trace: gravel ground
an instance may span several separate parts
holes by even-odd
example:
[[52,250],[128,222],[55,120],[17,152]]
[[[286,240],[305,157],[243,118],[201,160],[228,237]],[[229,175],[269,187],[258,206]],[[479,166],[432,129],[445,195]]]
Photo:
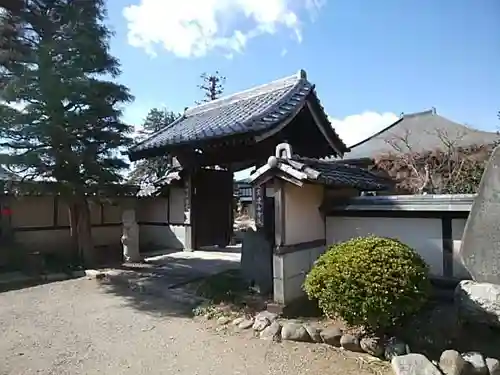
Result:
[[288,374],[331,374],[362,375],[386,372],[386,368],[379,365],[367,364],[353,356],[341,353],[325,346],[287,343],[277,344],[242,335],[218,333],[189,318],[183,308],[176,303],[156,299],[150,296],[140,296],[99,284],[96,280],[78,279],[7,292],[0,294],[0,374],[135,374],[179,374],[188,375],[221,374]]

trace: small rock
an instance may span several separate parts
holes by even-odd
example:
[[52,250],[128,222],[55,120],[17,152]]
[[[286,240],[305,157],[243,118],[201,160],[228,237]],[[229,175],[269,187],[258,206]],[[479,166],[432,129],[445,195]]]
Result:
[[477,282],[470,280],[462,280],[457,286],[455,290],[455,302],[458,308],[459,315],[462,321],[466,321],[474,323],[483,323],[495,327],[500,327],[500,307],[498,303],[500,299],[500,285]]
[[372,337],[363,337],[360,341],[360,346],[363,351],[373,356],[378,357],[382,356],[384,353],[384,348],[385,350],[382,340],[378,337],[374,336]]
[[278,321],[273,321],[270,325],[260,332],[260,338],[266,340],[268,340],[279,341],[282,327],[281,326]]
[[500,361],[494,358],[486,358],[486,364],[489,371],[489,375],[500,375]]
[[238,323],[238,328],[243,330],[248,329],[253,326],[254,322],[254,320],[250,318],[251,319],[247,319],[245,318],[239,325]]
[[281,339],[286,340],[304,342],[311,342],[311,338],[303,325],[295,323],[285,323],[282,328],[281,333]]
[[231,322],[231,318],[230,318],[226,316],[222,316],[217,319],[217,324],[220,325],[226,325]]
[[472,365],[470,369],[469,374],[474,375],[488,375],[488,368],[484,358],[479,352],[469,352],[462,354],[463,359],[468,362]]
[[304,325],[304,327],[309,335],[313,342],[317,343],[321,343],[322,341],[321,333],[321,329],[317,327],[307,324],[308,325]]
[[387,360],[392,360],[393,357],[405,355],[410,353],[410,349],[407,344],[406,344],[402,341],[394,337],[392,337],[387,342],[385,350],[384,355]]
[[356,337],[350,334],[343,334],[340,340],[340,343],[341,347],[347,350],[355,352],[360,352],[362,351],[360,346],[359,339]]
[[271,324],[271,322],[265,317],[256,317],[254,323],[252,327],[254,330],[259,332],[263,330]]
[[420,354],[413,353],[404,355],[396,356],[392,358],[391,363],[393,370],[396,375],[441,375],[440,370],[429,361],[424,355]]
[[245,317],[239,317],[235,319],[234,319],[231,324],[235,326],[238,326],[240,324],[244,321],[245,321]]
[[265,310],[260,312],[255,316],[255,320],[258,320],[262,318],[265,318],[271,322],[273,322],[277,319],[278,315],[274,313]]
[[462,358],[462,356],[457,351],[453,350],[446,350],[441,354],[439,362],[439,366],[444,375],[466,375],[468,372],[469,367],[470,369],[470,364]]
[[324,343],[337,347],[340,347],[340,340],[343,334],[341,329],[336,327],[332,327],[322,330],[322,331],[320,335]]

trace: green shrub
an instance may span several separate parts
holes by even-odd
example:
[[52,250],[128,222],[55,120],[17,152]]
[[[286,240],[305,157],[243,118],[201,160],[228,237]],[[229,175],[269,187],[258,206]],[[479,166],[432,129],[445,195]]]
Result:
[[417,312],[427,300],[430,287],[428,276],[428,267],[419,255],[409,247],[397,240],[371,236],[362,238],[357,238],[331,246],[329,250],[319,258],[306,278],[304,288],[309,298],[317,300],[321,309],[329,317],[339,317],[352,326],[363,326],[368,329],[383,329],[392,326],[399,319]]

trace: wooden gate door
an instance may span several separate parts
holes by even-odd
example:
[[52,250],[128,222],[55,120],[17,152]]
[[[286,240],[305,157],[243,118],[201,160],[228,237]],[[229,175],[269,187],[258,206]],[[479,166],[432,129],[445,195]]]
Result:
[[231,171],[204,169],[198,169],[192,176],[193,191],[192,192],[192,215],[194,235],[194,249],[198,249],[202,247],[213,246],[226,247],[230,243],[233,230],[233,176]]

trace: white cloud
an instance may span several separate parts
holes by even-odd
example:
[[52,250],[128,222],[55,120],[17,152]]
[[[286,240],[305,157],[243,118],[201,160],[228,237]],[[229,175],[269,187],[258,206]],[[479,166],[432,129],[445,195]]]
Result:
[[[155,46],[160,45],[168,51],[180,57],[200,57],[205,55],[213,49],[222,49],[227,53],[236,52],[241,53],[250,39],[266,34],[274,34],[281,30],[287,30],[292,32],[299,43],[302,39],[302,30],[303,24],[300,18],[304,11],[309,13],[313,20],[319,9],[326,4],[326,0],[185,0],[181,1],[167,0],[140,0],[139,5],[130,5],[124,8],[123,13],[128,25],[128,41],[131,46],[142,48],[151,55],[155,56]],[[245,28],[239,26],[243,24],[249,26]]]
[[332,125],[341,138],[349,147],[367,138],[398,120],[399,116],[391,112],[379,113],[371,111],[366,111],[360,114],[352,115],[348,116],[343,119],[330,118]]

